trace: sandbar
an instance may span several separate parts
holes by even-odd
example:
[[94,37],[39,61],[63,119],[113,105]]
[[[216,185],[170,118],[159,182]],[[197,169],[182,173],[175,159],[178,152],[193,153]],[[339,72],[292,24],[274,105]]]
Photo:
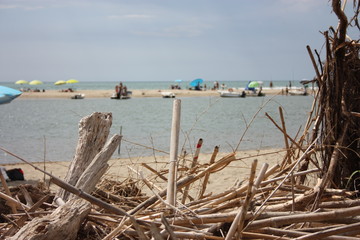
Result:
[[[112,90],[79,90],[72,92],[64,92],[57,90],[47,90],[44,92],[23,92],[19,99],[34,98],[32,99],[45,98],[70,98],[76,94],[85,94],[85,98],[110,98],[114,91]],[[131,89],[132,93],[131,97],[135,98],[144,97],[162,97],[162,92],[172,92],[178,97],[191,97],[212,96],[216,97],[220,96],[218,91],[212,90],[200,91],[190,90],[168,89],[150,90],[140,89],[136,89],[132,91]],[[281,94],[285,92],[280,89],[263,89],[263,93],[267,95],[274,95]]]

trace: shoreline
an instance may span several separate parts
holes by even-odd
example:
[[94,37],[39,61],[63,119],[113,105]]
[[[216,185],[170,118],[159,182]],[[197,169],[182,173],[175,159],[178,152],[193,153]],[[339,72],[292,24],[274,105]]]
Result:
[[[224,185],[222,184],[225,182],[229,183],[229,186],[235,183],[238,179],[248,175],[254,158],[258,160],[258,168],[260,168],[263,163],[268,163],[270,167],[281,163],[286,152],[284,149],[273,149],[251,150],[244,150],[236,152],[236,160],[228,165],[226,168],[219,172],[212,174],[212,180],[209,185],[211,190],[215,192],[223,190]],[[108,160],[109,168],[103,177],[118,181],[122,181],[130,177],[134,177],[136,175],[128,168],[131,167],[134,169],[144,171],[145,176],[153,174],[141,165],[145,163],[160,172],[168,167],[169,155],[164,156],[144,156],[129,158],[117,158]],[[10,186],[16,186],[24,184],[36,184],[40,182],[48,182],[50,177],[41,172],[30,165],[19,161],[18,163],[0,164],[0,166],[8,170],[15,168],[21,168],[24,172],[25,181],[11,181],[7,183]],[[63,161],[59,162],[37,162],[32,164],[38,168],[44,170],[52,175],[61,179],[64,179],[71,161],[66,162]],[[199,155],[199,163],[208,164],[212,155],[213,154],[205,153]],[[229,153],[218,152],[216,161],[229,154]],[[186,160],[191,161],[193,155],[187,155]],[[51,187],[53,190],[58,187],[52,184]],[[183,160],[179,160],[179,162],[183,162]]]
[[[58,90],[48,90],[44,92],[24,92],[20,95],[18,99],[30,99],[53,98],[70,98],[76,94],[85,94],[85,98],[110,98],[114,91],[112,90],[77,90],[73,92],[62,92]],[[151,90],[137,89],[132,90],[131,98],[150,97],[162,97],[161,92],[173,92],[176,97],[194,97],[209,96],[220,97],[218,90],[211,90],[201,91],[189,90],[169,89]],[[262,92],[266,95],[282,95],[282,89],[263,89]]]

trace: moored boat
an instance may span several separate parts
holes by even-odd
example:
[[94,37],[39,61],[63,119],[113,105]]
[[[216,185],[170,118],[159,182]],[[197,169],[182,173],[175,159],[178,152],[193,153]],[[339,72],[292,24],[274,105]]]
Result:
[[175,93],[171,92],[161,92],[162,97],[165,98],[175,98]]
[[110,98],[112,99],[119,100],[121,100],[130,99],[132,94],[132,91],[127,91],[125,95],[121,95],[119,96],[115,93],[114,92]]
[[84,99],[85,98],[85,94],[79,93],[80,94],[76,94],[71,97],[71,99]]
[[295,96],[306,96],[308,95],[307,88],[303,88],[299,89],[300,88],[296,89],[292,89],[288,90],[288,94]]
[[229,91],[219,91],[220,97],[228,97],[232,98],[230,97],[234,98],[245,97],[245,92]]

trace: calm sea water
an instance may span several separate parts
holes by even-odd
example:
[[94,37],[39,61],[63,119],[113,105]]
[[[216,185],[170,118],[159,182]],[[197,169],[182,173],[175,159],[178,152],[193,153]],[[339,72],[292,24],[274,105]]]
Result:
[[[119,156],[117,150],[112,157],[134,157],[151,155],[155,152],[142,146],[152,147],[167,152],[169,151],[173,99],[153,98],[136,98],[120,101],[116,101],[109,99],[85,99],[81,100],[61,99],[16,99],[9,104],[0,105],[0,146],[32,162],[43,161],[71,161],[75,152],[78,135],[78,124],[81,118],[96,112],[111,112],[113,116],[113,123],[110,134],[118,134],[121,127],[124,140],[121,144]],[[229,152],[236,148],[248,125],[249,127],[240,145],[238,150],[280,147],[284,146],[282,135],[265,115],[265,111],[279,122],[278,111],[279,106],[283,107],[288,131],[290,136],[295,136],[300,127],[304,125],[313,100],[313,96],[278,96],[274,97],[266,96],[267,97],[230,98],[208,97],[187,97],[181,98],[181,130],[180,145],[191,153],[200,137],[204,140],[202,152],[210,153],[216,145],[220,146],[220,151]],[[0,163],[10,163],[19,161],[0,151]],[[265,105],[256,116],[255,120],[251,123],[253,117],[262,105]]]

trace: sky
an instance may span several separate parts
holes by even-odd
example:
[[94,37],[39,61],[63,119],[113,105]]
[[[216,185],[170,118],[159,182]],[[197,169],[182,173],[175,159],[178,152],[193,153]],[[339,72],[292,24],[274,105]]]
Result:
[[48,82],[73,78],[84,81],[171,81],[178,79],[189,81],[199,77],[210,81],[253,80],[294,80],[311,79],[316,75],[305,46],[309,45],[313,49],[323,52],[324,36],[320,33],[338,24],[329,0],[134,0],[0,0],[0,82],[14,82],[21,79],[30,81],[36,79]]

